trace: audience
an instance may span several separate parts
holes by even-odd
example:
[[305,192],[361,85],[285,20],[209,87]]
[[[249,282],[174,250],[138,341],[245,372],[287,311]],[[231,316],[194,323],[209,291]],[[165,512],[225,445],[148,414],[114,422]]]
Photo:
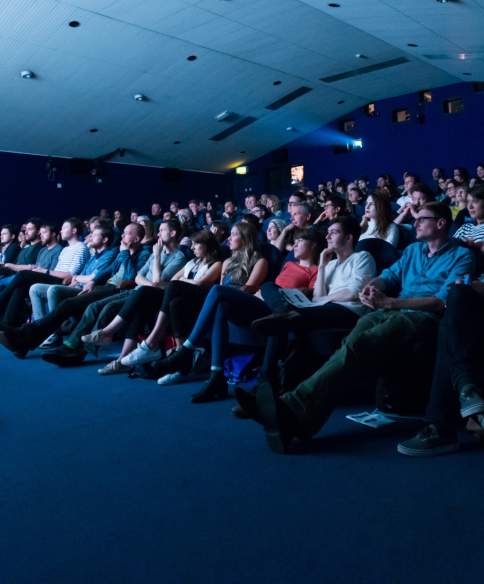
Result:
[[[432,169],[432,190],[406,170],[400,194],[389,174],[379,175],[372,193],[366,176],[349,183],[339,177],[319,183],[317,193],[302,185],[290,195],[284,212],[279,196],[263,193],[260,197],[248,192],[240,216],[235,200],[201,202],[193,197],[184,208],[175,200],[165,210],[159,202],[151,205],[151,217],[132,208],[129,225],[124,225],[122,209],[102,210],[89,220],[67,219],[58,234],[56,227],[33,217],[18,229],[6,222],[0,230],[0,342],[20,358],[40,345],[44,361],[61,366],[75,366],[113,340],[124,339],[119,356],[98,371],[103,375],[130,371],[136,366],[162,383],[173,383],[197,367],[198,357],[210,346],[210,378],[191,399],[195,403],[224,399],[229,393],[223,370],[233,326],[252,328],[253,334],[267,338],[264,359],[258,375],[255,395],[236,388],[239,410],[264,426],[270,448],[285,453],[294,438],[306,439],[315,434],[342,400],[357,394],[361,379],[389,387],[396,383],[401,356],[419,354],[431,368],[436,343],[436,360],[424,428],[416,436],[397,445],[400,453],[415,457],[455,451],[459,446],[457,434],[463,419],[469,431],[484,438],[484,373],[479,358],[479,328],[483,305],[482,254],[484,250],[484,165],[479,164],[472,179],[464,168],[454,168],[448,181],[439,167]],[[286,357],[291,337],[295,345],[304,347],[306,332],[317,330],[326,335],[333,327],[347,334],[342,345],[314,375],[289,387],[281,386],[278,360]],[[383,243],[370,242],[357,248],[371,250],[354,252],[356,243],[382,239],[398,260],[391,266],[378,252]],[[288,288],[304,294],[298,304]],[[321,252],[323,234],[327,248]],[[407,245],[415,234],[417,242]]]

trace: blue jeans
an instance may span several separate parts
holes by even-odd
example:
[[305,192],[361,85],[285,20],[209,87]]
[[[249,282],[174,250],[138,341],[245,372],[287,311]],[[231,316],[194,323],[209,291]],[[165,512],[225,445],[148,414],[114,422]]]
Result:
[[228,344],[228,322],[241,326],[249,326],[255,320],[271,313],[267,305],[260,299],[248,293],[229,286],[215,285],[210,291],[205,301],[192,331],[188,339],[194,346],[199,345],[211,330],[212,368],[222,368],[225,355],[225,349]]

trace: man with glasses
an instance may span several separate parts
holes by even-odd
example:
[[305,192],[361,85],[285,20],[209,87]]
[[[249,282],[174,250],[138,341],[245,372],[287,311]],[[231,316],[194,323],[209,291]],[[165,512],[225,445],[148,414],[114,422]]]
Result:
[[[341,348],[334,353],[324,366],[290,392],[277,396],[268,382],[260,384],[252,410],[253,417],[264,426],[269,445],[275,452],[285,452],[293,437],[309,437],[319,431],[335,407],[358,387],[362,379],[366,380],[366,386],[374,387],[376,383],[403,375],[407,370],[415,371],[411,354],[425,356],[430,363],[434,355],[428,349],[434,346],[439,319],[445,308],[449,290],[456,280],[473,273],[474,266],[472,251],[449,241],[449,228],[452,222],[450,209],[444,204],[432,202],[427,204],[420,210],[416,219],[417,242],[407,247],[398,261],[376,278],[370,281],[359,295],[360,302],[373,310],[358,321],[354,329],[345,339]],[[245,409],[252,407],[242,404]]]

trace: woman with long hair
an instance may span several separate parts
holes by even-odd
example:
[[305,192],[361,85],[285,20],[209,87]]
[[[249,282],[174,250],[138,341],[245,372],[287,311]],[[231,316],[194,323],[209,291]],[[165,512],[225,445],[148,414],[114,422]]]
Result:
[[399,235],[399,230],[393,221],[393,213],[390,198],[384,193],[376,191],[373,194],[368,196],[365,207],[365,212],[361,224],[361,231],[360,240],[375,238],[384,240],[396,247],[398,243]]
[[205,301],[192,331],[178,350],[159,363],[155,369],[156,375],[160,377],[168,373],[179,371],[186,374],[191,370],[195,351],[209,334],[211,342],[211,375],[200,391],[193,395],[192,402],[199,403],[227,398],[228,389],[223,370],[224,361],[228,344],[228,326],[230,322],[243,326],[248,326],[256,319],[268,314],[270,311],[264,301],[254,295],[266,278],[268,270],[268,264],[257,249],[257,233],[253,226],[247,223],[236,223],[231,230],[230,241],[231,257],[223,263],[220,285],[212,287]]
[[[83,337],[83,341],[96,345],[109,344],[120,331],[125,330],[125,338],[121,354],[116,360],[121,362],[122,367],[113,367],[109,365],[100,371],[124,372],[135,364],[156,360],[161,357],[160,345],[170,324],[175,337],[184,340],[194,323],[210,287],[220,279],[222,264],[218,259],[219,247],[215,238],[210,232],[203,230],[192,235],[192,246],[195,257],[175,274],[165,289],[149,286],[141,286],[128,298],[119,312],[107,326]],[[151,331],[150,335],[136,347],[136,340],[148,326]]]
[[151,220],[147,215],[140,215],[137,219],[137,223],[141,224],[144,228],[145,232],[145,235],[141,243],[144,246],[151,248],[154,244],[156,242],[155,229],[154,223]]

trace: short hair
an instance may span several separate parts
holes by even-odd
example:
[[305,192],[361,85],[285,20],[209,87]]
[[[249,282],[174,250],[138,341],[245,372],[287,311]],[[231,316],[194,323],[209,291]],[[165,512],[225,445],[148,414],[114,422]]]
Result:
[[312,214],[310,213],[312,212],[310,207],[307,202],[303,201],[300,202],[295,204],[294,206],[301,207],[303,208],[305,213],[308,215]]
[[35,227],[37,231],[39,230],[43,222],[39,217],[30,217],[25,223],[25,224],[32,223]]
[[93,223],[97,223],[102,220],[101,219],[100,216],[96,215],[97,216],[92,216],[88,221],[89,224]]
[[331,221],[330,225],[339,224],[341,225],[343,232],[346,236],[351,235],[353,238],[353,247],[355,246],[360,236],[361,232],[360,224],[356,218],[350,215],[346,215],[335,218]]
[[473,187],[469,192],[470,195],[474,198],[478,200],[484,200],[484,185],[478,185],[480,186]]
[[305,199],[306,197],[304,192],[300,191],[295,191],[289,195],[289,199],[291,197],[298,197],[301,201],[305,201]]
[[335,195],[330,195],[327,197],[325,202],[331,202],[334,207],[339,207],[342,211],[346,211],[346,201],[342,197]]
[[44,222],[41,226],[41,228],[46,228],[50,230],[52,232],[58,234],[59,230],[58,227],[51,223]]
[[104,222],[103,222],[98,225],[96,225],[95,229],[97,229],[101,231],[101,235],[103,239],[105,238],[109,239],[107,243],[109,247],[112,244],[114,236],[113,228],[109,225]]
[[200,203],[200,201],[196,199],[191,199],[188,201],[188,205],[193,204],[199,205]]
[[82,222],[79,218],[75,217],[71,217],[63,221],[70,224],[72,229],[76,229],[76,231],[79,236],[82,234],[83,230],[84,227]]
[[435,199],[435,195],[431,189],[426,185],[423,183],[415,183],[413,187],[410,190],[410,194],[414,193],[415,192],[419,192],[423,193],[429,202],[434,200]]
[[217,240],[222,241],[224,241],[229,235],[229,227],[227,223],[223,221],[217,220],[219,221],[213,221],[212,226],[217,228],[220,235],[218,235]]
[[174,239],[178,242],[181,237],[182,233],[182,227],[180,223],[177,219],[169,219],[171,220],[162,221],[161,224],[167,224],[168,227],[170,232],[174,230],[176,234]]
[[260,225],[259,220],[256,216],[251,213],[248,213],[241,218],[241,222],[244,222],[249,224],[253,226],[257,231],[260,229]]
[[447,231],[449,229],[453,221],[452,214],[451,210],[449,206],[445,204],[440,202],[433,201],[423,205],[421,208],[432,212],[437,219],[444,219],[446,222]]
[[133,226],[135,227],[137,235],[140,240],[141,241],[145,236],[145,230],[144,226],[140,223],[136,222],[131,222],[126,225],[126,227]]
[[12,224],[3,224],[0,229],[0,230],[7,229],[10,233],[11,235],[15,235],[15,237],[18,233],[18,229]]

